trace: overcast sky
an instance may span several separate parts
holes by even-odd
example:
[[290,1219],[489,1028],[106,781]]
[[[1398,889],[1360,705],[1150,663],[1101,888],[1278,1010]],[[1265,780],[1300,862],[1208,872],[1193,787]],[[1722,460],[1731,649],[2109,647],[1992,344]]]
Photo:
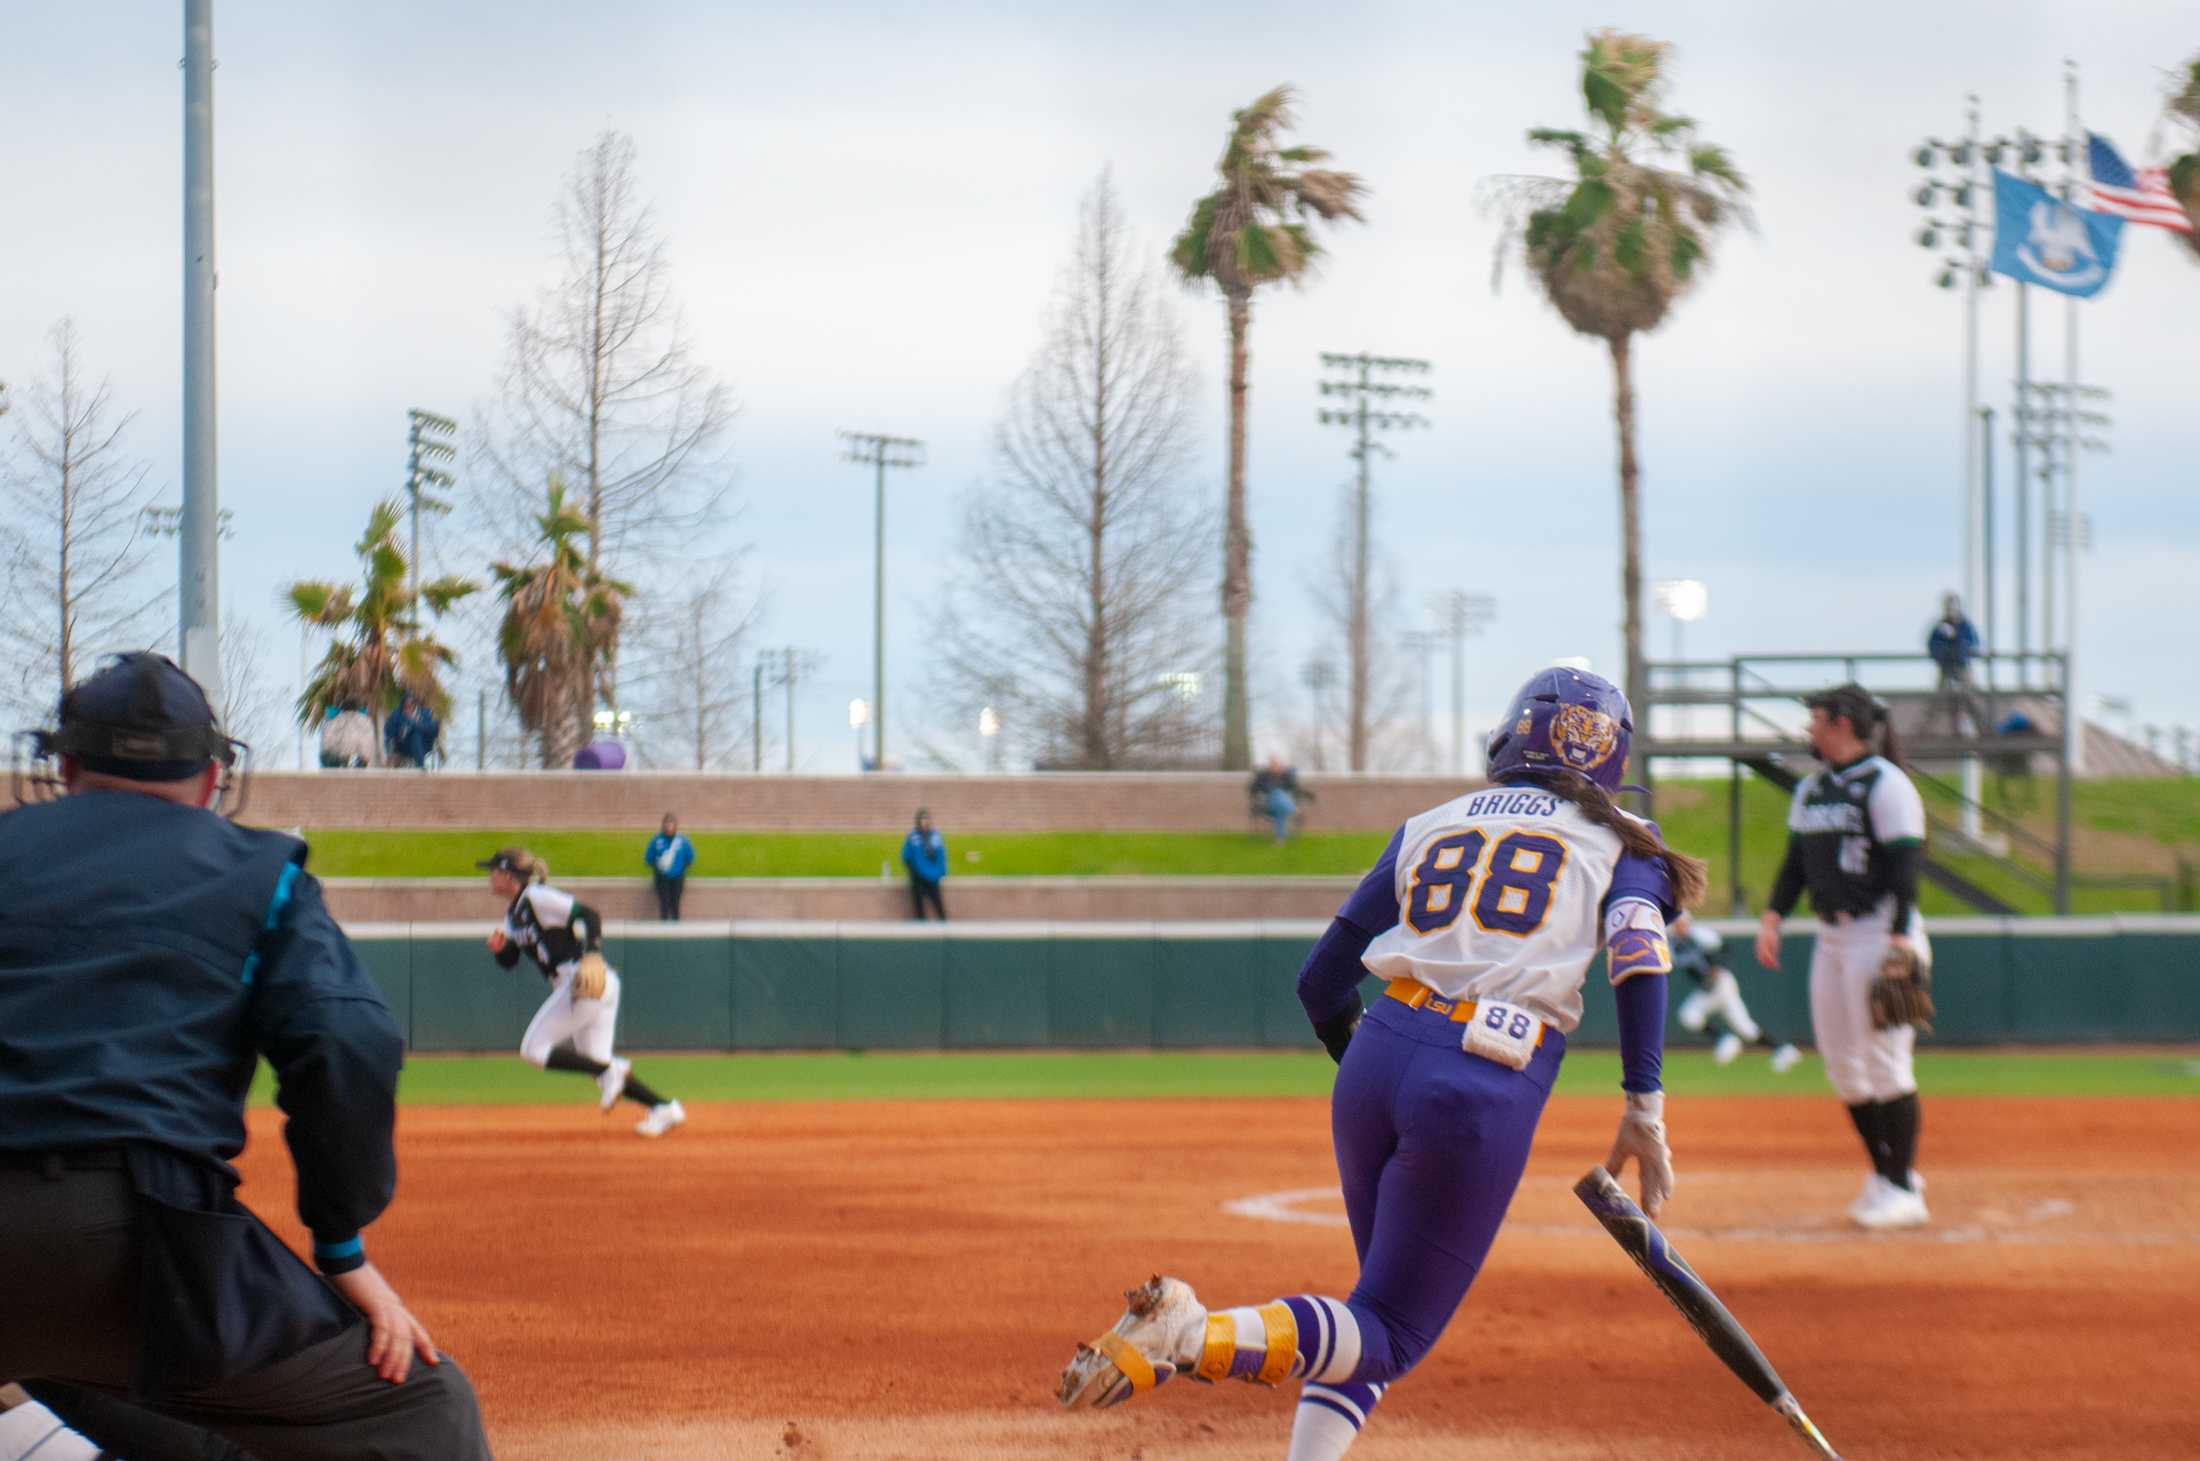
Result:
[[[1473,205],[1477,178],[1550,168],[1523,131],[1580,121],[1575,57],[1587,28],[1614,23],[1677,43],[1673,97],[1754,181],[1758,230],[1723,240],[1713,274],[1637,352],[1648,576],[1704,579],[1710,614],[1688,630],[1687,653],[1912,649],[1961,571],[1962,304],[1914,242],[1915,141],[1960,130],[1966,91],[1982,94],[1989,129],[2061,129],[2063,57],[2081,63],[2085,118],[2136,162],[2156,158],[2165,74],[2200,45],[2190,0],[2018,3],[1470,5],[735,5],[667,0],[330,6],[215,0],[221,500],[237,517],[221,570],[224,601],[265,626],[267,677],[294,690],[297,640],[274,608],[280,579],[345,573],[367,506],[402,483],[407,406],[472,418],[494,396],[503,316],[555,276],[548,208],[573,155],[605,126],[631,133],[699,354],[736,392],[737,521],[768,603],[760,642],[806,646],[826,657],[801,706],[803,765],[847,769],[846,705],[870,680],[870,481],[836,456],[838,426],[924,437],[929,465],[894,481],[889,512],[889,673],[904,725],[920,716],[957,499],[989,473],[987,438],[1069,247],[1079,195],[1112,166],[1131,224],[1157,256],[1211,177],[1230,111],[1283,80],[1301,88],[1301,132],[1368,181],[1367,225],[1339,228],[1317,284],[1255,302],[1249,485],[1257,547],[1254,653],[1270,724],[1318,644],[1306,590],[1350,469],[1343,433],[1316,425],[1318,352],[1369,350],[1433,359],[1432,430],[1404,438],[1378,474],[1378,533],[1413,628],[1428,593],[1459,587],[1495,596],[1499,615],[1470,657],[1470,726],[1484,728],[1525,673],[1561,654],[1618,669],[1617,516],[1608,360],[1514,277],[1491,293],[1496,222]],[[0,380],[35,376],[47,327],[73,314],[89,361],[140,414],[127,440],[180,497],[180,4],[14,5],[0,52]],[[2192,625],[2200,567],[2199,267],[2158,230],[2128,229],[2116,280],[2083,314],[2084,378],[2115,391],[2114,455],[2088,460],[2081,484],[2095,539],[2083,571],[2082,690],[2131,698],[2139,721],[2200,723]],[[1219,501],[1224,484],[1223,315],[1213,297],[1182,293],[1176,309],[1201,374],[1202,445],[1191,486]],[[2007,411],[2015,292],[2004,282],[1984,295],[1987,401]],[[2034,293],[2034,364],[2061,372],[2064,305]]]

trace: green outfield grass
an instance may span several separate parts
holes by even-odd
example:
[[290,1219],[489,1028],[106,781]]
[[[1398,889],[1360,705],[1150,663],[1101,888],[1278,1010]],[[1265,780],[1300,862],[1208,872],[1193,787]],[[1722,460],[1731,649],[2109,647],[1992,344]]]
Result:
[[[1326,1095],[1334,1068],[1321,1052],[1194,1052],[779,1053],[751,1055],[660,1054],[636,1059],[651,1083],[686,1100],[741,1101],[1008,1099],[1261,1098]],[[2098,1051],[1924,1051],[1917,1058],[1921,1086],[1936,1096],[2200,1096],[2200,1051],[2133,1051],[2105,1048]],[[567,1104],[593,1099],[593,1088],[577,1077],[536,1071],[513,1056],[416,1057],[404,1073],[400,1096],[407,1104]],[[1701,1049],[1669,1051],[1665,1069],[1666,1086],[1677,1095],[1779,1095],[1829,1099],[1815,1056],[1785,1075],[1774,1075],[1755,1052],[1722,1069]],[[1583,1050],[1567,1056],[1557,1090],[1564,1095],[1617,1091],[1620,1061],[1613,1050]],[[268,1097],[265,1067],[255,1098]]]
[[[1253,833],[960,833],[949,827],[954,876],[1357,876],[1377,857],[1390,830],[1310,833],[1280,847]],[[500,844],[519,843],[540,853],[559,877],[647,876],[640,854],[647,836],[631,831],[309,829],[315,871],[323,877],[449,877],[477,875],[473,863]],[[2200,779],[2085,782],[2073,788],[2077,824],[2119,839],[2118,846],[2090,854],[2080,871],[2097,874],[2161,872],[2166,860],[2152,848],[2178,849],[2200,860]],[[698,877],[898,877],[899,832],[873,833],[695,833]],[[1727,819],[1725,782],[1664,782],[1657,811],[1669,842],[1713,860],[1714,906],[1726,906]],[[1755,777],[1745,780],[1742,885],[1754,903],[1769,886],[1785,844],[1786,795]],[[2048,896],[1985,859],[1951,857],[1950,864],[2024,912],[2049,912]],[[2146,890],[2080,889],[2075,900],[2079,913],[2161,911],[2160,897]],[[1965,911],[1938,888],[1925,889],[1925,912],[1943,915]]]

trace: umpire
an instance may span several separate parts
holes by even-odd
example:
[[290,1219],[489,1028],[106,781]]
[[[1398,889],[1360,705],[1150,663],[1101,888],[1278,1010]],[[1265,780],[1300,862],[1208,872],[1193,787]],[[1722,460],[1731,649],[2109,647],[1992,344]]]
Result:
[[[359,1233],[389,1205],[397,1179],[392,1141],[401,1041],[393,1017],[304,870],[304,843],[236,826],[212,809],[226,791],[237,755],[198,684],[158,654],[118,658],[63,696],[57,730],[35,737],[40,762],[57,759],[61,794],[0,815],[0,1383],[15,1379],[86,1436],[133,1461],[376,1457],[469,1461],[490,1456],[471,1386],[367,1259]],[[260,1056],[272,1065],[318,1276],[234,1197],[247,1089]]]

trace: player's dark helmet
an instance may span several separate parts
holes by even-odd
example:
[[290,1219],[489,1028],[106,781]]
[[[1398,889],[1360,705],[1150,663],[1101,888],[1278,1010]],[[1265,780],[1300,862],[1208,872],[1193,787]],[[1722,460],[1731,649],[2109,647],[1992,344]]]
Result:
[[143,652],[119,655],[65,692],[59,705],[55,729],[24,732],[18,743],[28,742],[30,768],[26,771],[19,753],[16,792],[18,802],[58,790],[58,763],[65,758],[88,771],[135,781],[176,783],[200,775],[211,764],[222,768],[221,796],[229,796],[248,748],[223,733],[211,703],[199,683],[163,655]]
[[1537,673],[1517,692],[1501,723],[1485,742],[1489,780],[1528,779],[1562,770],[1573,770],[1613,794],[1619,791],[1628,758],[1632,730],[1631,709],[1623,692],[1610,682],[1590,672],[1557,666]]
[[1829,688],[1806,697],[1805,708],[1823,711],[1829,719],[1846,719],[1859,739],[1870,742],[1874,733],[1888,718],[1888,707],[1864,686],[1852,682]]

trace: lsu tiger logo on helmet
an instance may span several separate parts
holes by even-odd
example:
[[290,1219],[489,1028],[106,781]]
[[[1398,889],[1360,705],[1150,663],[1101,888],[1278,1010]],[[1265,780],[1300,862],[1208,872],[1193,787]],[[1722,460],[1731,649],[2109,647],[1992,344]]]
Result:
[[1568,765],[1585,773],[1602,765],[1612,757],[1618,745],[1620,726],[1612,716],[1584,705],[1564,705],[1552,719],[1549,734],[1552,750]]

